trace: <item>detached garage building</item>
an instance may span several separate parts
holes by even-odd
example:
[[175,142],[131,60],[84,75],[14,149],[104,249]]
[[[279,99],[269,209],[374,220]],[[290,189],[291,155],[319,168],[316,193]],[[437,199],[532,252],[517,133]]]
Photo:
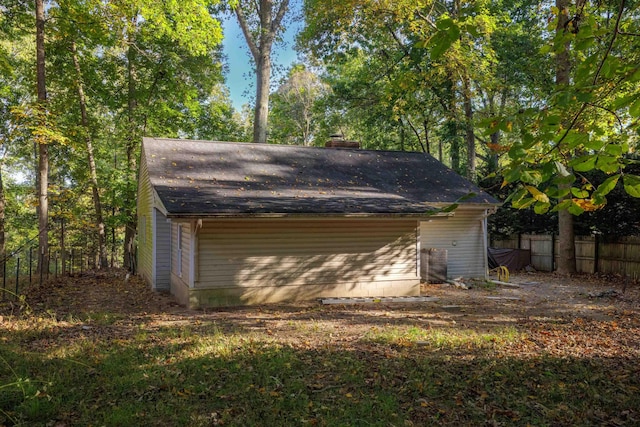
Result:
[[[171,291],[181,303],[191,307],[253,304],[311,299],[323,297],[402,296],[419,295],[420,269],[420,247],[446,249],[448,253],[448,271],[451,276],[485,277],[487,270],[486,243],[486,217],[497,204],[496,200],[428,155],[420,153],[363,150],[352,148],[316,148],[279,145],[145,138],[141,156],[138,195],[138,271],[153,289]],[[457,202],[459,206],[450,213],[446,208]]]

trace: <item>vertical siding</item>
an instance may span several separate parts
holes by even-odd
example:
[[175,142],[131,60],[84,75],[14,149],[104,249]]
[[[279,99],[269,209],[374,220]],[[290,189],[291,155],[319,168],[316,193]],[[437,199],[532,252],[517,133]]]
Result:
[[299,288],[290,291],[304,294],[312,286],[327,285],[318,292],[328,291],[333,285],[348,283],[353,285],[346,289],[361,295],[365,286],[375,287],[375,283],[417,279],[416,220],[412,219],[284,219],[258,219],[206,221],[198,233],[198,248],[199,258],[196,288],[260,288],[290,286]]
[[142,276],[149,285],[153,286],[154,275],[153,268],[153,237],[152,232],[153,228],[152,213],[153,200],[152,189],[143,152],[140,164],[138,186],[137,209],[138,223],[140,227],[138,231],[138,251],[137,270],[138,274]]
[[484,210],[459,207],[454,212],[454,216],[446,218],[435,218],[430,221],[421,221],[420,226],[420,249],[426,249],[434,248],[447,250],[447,273],[448,277],[486,277],[486,258],[483,225]]
[[155,222],[154,229],[154,243],[153,243],[155,254],[154,261],[155,259],[155,289],[164,290],[169,290],[170,286],[171,258],[170,249],[171,251],[171,226],[166,217],[158,210],[154,208],[154,218]]
[[[183,223],[171,222],[171,279],[188,286],[191,280],[189,276],[190,268],[190,254],[191,234],[190,223]],[[179,270],[178,266],[179,258],[179,247],[177,239],[178,237],[178,228],[181,224],[182,228],[182,250],[181,269],[180,274],[178,274]]]

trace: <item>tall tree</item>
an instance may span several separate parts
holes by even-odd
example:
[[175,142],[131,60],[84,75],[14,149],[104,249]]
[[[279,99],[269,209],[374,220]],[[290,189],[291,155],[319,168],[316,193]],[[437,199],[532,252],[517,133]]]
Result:
[[45,15],[44,0],[35,0],[36,30],[36,79],[39,121],[39,131],[41,134],[36,136],[36,142],[38,146],[38,170],[37,174],[38,216],[39,247],[38,250],[39,256],[38,271],[48,271],[49,265],[48,212],[48,193],[49,161],[48,142],[43,134],[46,128],[47,100],[45,65]]
[[[542,51],[554,58],[556,83],[553,93],[540,97],[539,105],[521,111],[516,115],[498,118],[493,122],[504,128],[517,129],[520,135],[508,149],[509,161],[505,170],[503,186],[518,181],[520,185],[510,198],[514,207],[522,208],[533,207],[535,212],[541,214],[550,210],[559,212],[559,223],[560,245],[559,271],[569,274],[575,271],[575,251],[573,247],[573,216],[596,210],[607,203],[607,195],[613,191],[620,182],[629,195],[640,198],[640,177],[626,167],[635,162],[631,155],[637,150],[640,109],[640,94],[638,83],[640,79],[640,23],[638,19],[637,2],[625,0],[609,3],[559,0],[551,12],[549,44]],[[596,184],[588,178],[591,172],[603,173],[607,178]]]
[[[559,246],[557,270],[560,274],[568,275],[576,272],[575,245],[573,216],[568,209],[560,209],[558,213],[558,229],[559,237],[558,242]],[[567,87],[570,83],[570,71],[571,67],[569,51],[571,44],[567,41],[560,45],[555,57],[556,67],[555,82],[557,87]],[[564,33],[568,31],[569,15],[569,0],[556,0],[556,6],[558,13],[556,28],[557,38],[563,38]],[[570,189],[570,185],[563,183],[561,185],[563,189]],[[563,199],[570,198],[568,194]]]
[[[199,109],[200,105],[189,101],[197,99],[201,91],[208,96],[211,84],[220,82],[221,74],[216,51],[222,39],[220,23],[209,14],[208,6],[217,2],[209,0],[187,0],[179,2],[158,3],[139,0],[132,0],[127,2],[110,4],[108,8],[110,23],[114,35],[113,48],[108,54],[124,77],[125,87],[121,87],[123,81],[118,74],[107,77],[114,90],[125,95],[114,98],[121,103],[113,108],[123,109],[125,121],[117,125],[125,142],[125,153],[127,172],[123,207],[125,220],[124,257],[126,267],[133,268],[135,256],[135,240],[136,230],[135,199],[138,150],[142,135],[152,132],[156,135],[174,135],[187,116]],[[194,73],[201,73],[197,78]],[[124,64],[124,71],[120,68]]]
[[81,125],[84,131],[84,137],[86,145],[86,152],[92,191],[92,195],[96,218],[96,225],[98,233],[99,268],[107,268],[106,232],[99,186],[94,149],[94,142],[92,136],[92,131],[90,127],[82,73],[78,57],[75,40],[72,40],[70,48],[74,67],[76,71],[76,88],[78,96],[78,101],[80,109],[80,117]]
[[289,0],[260,0],[256,1],[244,0],[237,0],[234,9],[235,14],[254,61],[256,70],[256,91],[254,117],[254,123],[253,142],[262,143],[267,142],[270,85],[272,65],[271,58],[273,45],[282,29],[282,23],[289,6]]
[[302,65],[294,65],[286,78],[271,97],[272,106],[270,124],[271,134],[278,143],[285,143],[303,145],[312,145],[314,136],[318,129],[318,118],[315,113],[317,101],[327,93],[329,87],[320,80],[318,76],[307,69]]

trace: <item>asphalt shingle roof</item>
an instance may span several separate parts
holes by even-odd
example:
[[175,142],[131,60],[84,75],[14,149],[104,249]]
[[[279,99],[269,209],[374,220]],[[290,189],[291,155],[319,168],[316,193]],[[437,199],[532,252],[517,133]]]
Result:
[[451,203],[472,192],[476,195],[465,200],[464,204],[498,204],[495,199],[430,156],[423,153],[306,147],[282,145],[145,138],[143,148],[151,183],[170,216],[235,216],[271,214],[294,215],[300,214],[349,215],[353,214],[388,215],[422,215],[436,203]]

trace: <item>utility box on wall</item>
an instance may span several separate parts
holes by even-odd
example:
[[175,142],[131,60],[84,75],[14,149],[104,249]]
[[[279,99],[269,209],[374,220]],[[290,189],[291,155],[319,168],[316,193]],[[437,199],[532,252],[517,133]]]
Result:
[[420,275],[421,281],[428,283],[444,283],[447,279],[447,249],[430,248],[428,249],[421,249],[420,258]]

